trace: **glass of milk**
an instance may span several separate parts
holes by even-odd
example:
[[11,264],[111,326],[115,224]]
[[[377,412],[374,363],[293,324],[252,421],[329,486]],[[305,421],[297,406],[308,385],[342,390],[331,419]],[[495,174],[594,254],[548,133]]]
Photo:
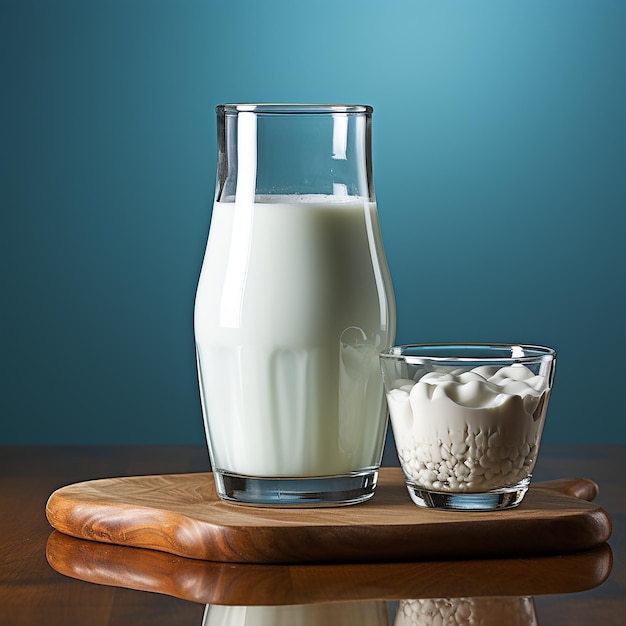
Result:
[[371,144],[371,106],[351,105],[234,104],[217,106],[218,151],[217,184],[206,251],[196,294],[194,322],[200,392],[210,458],[219,496],[227,501],[264,506],[329,506],[361,502],[373,496],[386,432],[387,414],[377,355],[392,346],[395,334],[395,303],[382,243],[372,177]]
[[327,626],[331,625],[348,626],[389,626],[386,604],[384,600],[369,601],[333,602],[324,603],[296,605],[233,606],[217,605],[206,605],[201,626]]
[[510,508],[519,505],[528,489],[536,460],[554,376],[556,353],[549,347],[509,344],[413,344],[393,347],[381,354],[380,361],[396,448],[411,499],[420,507],[471,510],[489,510]]

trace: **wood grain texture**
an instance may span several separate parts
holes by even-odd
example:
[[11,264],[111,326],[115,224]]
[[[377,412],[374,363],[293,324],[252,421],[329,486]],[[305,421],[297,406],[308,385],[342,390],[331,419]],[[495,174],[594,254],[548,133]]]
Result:
[[164,594],[203,604],[238,605],[281,605],[374,600],[400,600],[406,598],[449,598],[495,596],[523,596],[574,593],[589,590],[603,583],[611,573],[613,556],[607,543],[590,550],[561,556],[457,561],[434,561],[404,563],[288,565],[231,564],[183,558],[157,551],[117,546],[78,539],[53,531],[48,539],[46,550],[47,561],[54,570],[66,576],[93,583]]
[[[607,581],[587,591],[575,592],[578,572],[585,581],[594,574],[572,560],[595,552],[531,558],[470,560],[461,566],[457,560],[408,563],[285,565],[244,565],[186,559],[166,553],[68,538],[62,538],[113,555],[122,550],[128,571],[140,592],[129,583],[120,587],[124,564],[109,562],[109,583],[95,584],[86,581],[103,562],[89,562],[95,554],[86,550],[83,567],[71,560],[75,577],[64,576],[50,566],[45,553],[52,530],[45,516],[45,504],[53,490],[78,481],[125,476],[209,471],[206,446],[0,446],[0,624],[62,626],[88,624],[92,626],[139,626],[201,625],[206,600],[230,597],[235,604],[245,605],[252,589],[265,596],[268,604],[280,603],[290,597],[299,602],[354,597],[372,598],[393,590],[394,583],[409,591],[408,584],[400,576],[415,577],[414,595],[480,596],[495,592],[518,596],[537,589],[533,596],[538,624],[554,626],[590,625],[623,626],[626,609],[626,476],[623,471],[625,445],[543,445],[534,474],[537,481],[572,476],[589,476],[601,487],[595,501],[611,514],[614,528],[609,543],[614,559]],[[509,579],[508,591],[498,585],[518,565],[516,580]],[[164,586],[172,575],[172,595],[153,578],[159,577]],[[395,600],[387,604],[392,625]],[[139,562],[150,556],[143,573]],[[217,574],[217,578],[207,577],[205,568]],[[354,619],[327,623],[360,623]],[[202,588],[202,579],[211,587]]]
[[125,477],[83,482],[61,488],[50,496],[46,508],[48,522],[61,533],[88,540],[162,551],[184,557],[228,563],[299,563],[404,561],[557,554],[591,549],[607,541],[611,533],[611,520],[603,508],[582,498],[594,498],[598,487],[587,479],[573,479],[533,484],[520,508],[489,513],[422,510],[410,502],[399,468],[382,468],[375,498],[363,504],[332,509],[283,509],[240,506],[221,501],[216,494],[212,474],[202,473]]

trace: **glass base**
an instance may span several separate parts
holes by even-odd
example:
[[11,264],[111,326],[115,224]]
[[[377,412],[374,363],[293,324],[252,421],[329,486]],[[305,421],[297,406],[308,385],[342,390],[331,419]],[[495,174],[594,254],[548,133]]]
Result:
[[417,505],[424,508],[464,511],[490,511],[507,509],[517,507],[522,501],[530,484],[530,476],[515,485],[479,493],[453,493],[427,490],[407,481],[407,488],[412,501]]
[[219,470],[214,471],[215,482],[219,497],[226,501],[241,504],[265,507],[327,507],[357,504],[370,499],[374,494],[378,476],[378,469],[369,469],[348,474],[327,477],[261,478],[247,476]]

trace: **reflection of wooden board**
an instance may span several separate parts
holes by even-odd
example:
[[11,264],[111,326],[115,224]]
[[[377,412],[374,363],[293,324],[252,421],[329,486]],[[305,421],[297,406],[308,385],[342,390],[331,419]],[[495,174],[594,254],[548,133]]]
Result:
[[588,549],[605,542],[612,532],[609,515],[599,506],[587,501],[594,498],[598,487],[587,479],[576,479],[533,484],[521,506],[515,509],[493,512],[461,512],[437,511],[418,508],[410,500],[399,468],[382,468],[375,497],[365,503],[346,507],[297,509],[259,508],[225,503],[216,496],[212,473],[128,477],[89,481],[64,487],[51,494],[46,511],[50,524],[62,533],[89,540],[157,550],[191,558],[225,562],[260,563],[362,562],[553,554]]
[[93,583],[160,593],[204,604],[239,605],[277,605],[380,600],[398,600],[410,598],[455,598],[507,596],[528,596],[575,593],[592,589],[605,581],[612,569],[612,553],[608,543],[587,551],[560,556],[456,561],[432,561],[408,563],[322,564],[269,565],[220,563],[183,558],[156,551],[110,545],[76,539],[54,531],[48,539],[46,554],[49,565],[63,575]]

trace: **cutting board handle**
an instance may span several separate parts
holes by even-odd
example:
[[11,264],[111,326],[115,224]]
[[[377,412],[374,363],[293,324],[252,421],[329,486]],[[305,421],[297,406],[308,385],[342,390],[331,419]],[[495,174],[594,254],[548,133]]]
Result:
[[593,480],[585,478],[566,478],[561,479],[536,483],[537,487],[549,489],[573,497],[590,502],[596,498],[599,492],[599,487]]

